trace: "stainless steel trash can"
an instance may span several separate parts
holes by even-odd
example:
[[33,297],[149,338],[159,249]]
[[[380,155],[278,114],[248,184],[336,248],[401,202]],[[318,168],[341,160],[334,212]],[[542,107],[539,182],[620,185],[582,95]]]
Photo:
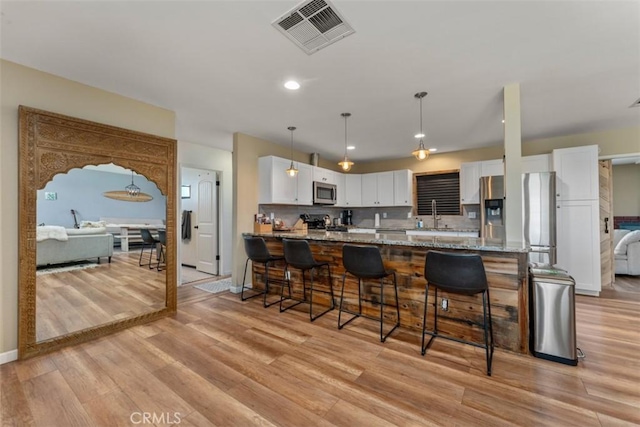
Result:
[[529,268],[530,278],[530,349],[533,355],[540,358],[575,366],[578,361],[578,351],[576,341],[575,306],[575,281],[566,271],[547,265],[531,264]]

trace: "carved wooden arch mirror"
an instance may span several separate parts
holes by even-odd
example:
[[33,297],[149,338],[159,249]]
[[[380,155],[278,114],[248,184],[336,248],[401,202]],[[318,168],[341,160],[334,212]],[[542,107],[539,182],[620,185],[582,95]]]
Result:
[[[18,358],[23,359],[54,350],[67,345],[79,343],[174,313],[176,309],[176,263],[175,215],[176,141],[169,139],[21,106],[19,110],[19,314]],[[76,230],[80,236],[73,236],[77,223],[70,226],[38,227],[39,198],[44,194],[48,200],[57,200],[55,193],[42,193],[60,175],[82,172],[85,166],[111,164],[124,168],[122,190],[136,172],[142,181],[145,177],[166,202],[162,220],[155,225],[139,224],[130,228],[157,227],[159,233],[166,233],[166,244],[153,246],[162,249],[163,257],[152,256],[147,246],[148,266],[139,266],[140,248],[125,248],[125,243],[113,250],[113,242],[123,237],[102,229],[97,236],[89,236],[93,243],[88,243],[84,234],[93,234],[95,230]],[[53,241],[47,250],[58,255],[65,251],[84,252],[84,245],[102,245],[108,240],[107,253],[91,253],[88,249],[85,256],[98,259],[80,261],[80,266],[37,260],[35,256],[45,253],[41,232],[49,229],[70,233],[63,241]],[[122,221],[133,221],[134,215],[127,215],[127,206],[145,204],[110,201],[122,204]],[[83,197],[79,191],[69,191],[75,197]],[[84,177],[75,176],[75,182],[86,181]],[[71,242],[76,246],[74,250],[65,245]],[[124,277],[136,277],[127,283]],[[92,221],[86,221],[86,225],[91,229]],[[83,323],[81,319],[93,321]]]

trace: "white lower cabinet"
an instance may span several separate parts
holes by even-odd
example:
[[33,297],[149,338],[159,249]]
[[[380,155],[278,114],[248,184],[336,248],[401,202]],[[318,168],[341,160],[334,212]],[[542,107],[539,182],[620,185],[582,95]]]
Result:
[[576,281],[576,292],[589,295],[598,296],[601,290],[600,257],[599,214],[599,202],[595,200],[580,200],[576,201],[565,201],[557,203],[557,266],[567,271]]

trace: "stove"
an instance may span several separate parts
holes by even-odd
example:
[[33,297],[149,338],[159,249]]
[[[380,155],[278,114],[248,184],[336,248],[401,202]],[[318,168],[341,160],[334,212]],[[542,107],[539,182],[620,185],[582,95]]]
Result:
[[328,231],[343,232],[348,232],[348,230],[347,226],[343,225],[336,225],[332,226],[329,226],[324,228]]
[[324,230],[326,228],[325,221],[325,215],[317,215],[301,214],[300,217],[304,222],[307,226],[308,229],[320,229]]

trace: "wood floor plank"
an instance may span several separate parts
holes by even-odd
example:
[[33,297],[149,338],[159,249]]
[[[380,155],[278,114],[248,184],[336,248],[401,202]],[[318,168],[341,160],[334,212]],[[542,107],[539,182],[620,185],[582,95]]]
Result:
[[[311,323],[304,305],[280,314],[276,306],[264,309],[259,298],[243,302],[232,293],[211,294],[193,288],[177,291],[186,298],[178,301],[179,312],[174,316],[39,357],[0,366],[0,389],[3,425],[29,425],[47,427],[133,425],[132,413],[145,412],[156,417],[154,425],[173,425],[167,417],[177,413],[183,426],[245,426],[254,425],[301,426],[330,425],[354,427],[363,425],[444,426],[514,425],[531,426],[621,426],[640,425],[640,338],[637,326],[640,315],[640,298],[628,298],[630,291],[604,290],[602,298],[576,297],[577,341],[587,357],[574,367],[500,350],[494,353],[493,376],[486,376],[483,350],[437,338],[425,356],[419,353],[420,334],[408,329],[397,329],[384,344],[379,342],[379,322],[362,318],[338,331],[336,310]],[[53,302],[62,295],[86,308],[120,294],[116,288],[102,289],[107,283],[100,272],[88,279],[76,274],[67,284],[48,278],[50,286],[41,299]],[[103,310],[113,316],[127,316],[141,301],[133,297],[133,302]],[[145,299],[156,278],[151,276],[138,291]],[[58,327],[55,310],[48,313],[51,331]],[[87,286],[87,293],[78,295],[81,284]],[[127,265],[138,269],[136,258]],[[90,304],[87,295],[97,296]]]
[[200,413],[215,424],[224,426],[241,425],[275,426],[263,416],[255,412],[241,402],[204,379],[180,363],[177,362],[153,373],[156,377],[177,394],[187,401]]
[[54,370],[22,382],[22,386],[29,402],[30,409],[36,424],[44,426],[54,423],[57,425],[76,426],[82,427],[93,424],[93,421],[86,412],[75,394],[66,382],[58,370]]
[[138,414],[142,412],[141,408],[133,402],[125,392],[120,389],[116,389],[106,394],[84,402],[83,406],[94,421],[94,426],[99,427],[108,427],[117,426],[128,427],[133,424],[132,419],[138,422]]
[[0,365],[0,382],[1,386],[0,399],[0,422],[2,426],[32,426],[36,425],[30,410],[28,399],[19,380],[15,369],[17,365],[16,363]]

